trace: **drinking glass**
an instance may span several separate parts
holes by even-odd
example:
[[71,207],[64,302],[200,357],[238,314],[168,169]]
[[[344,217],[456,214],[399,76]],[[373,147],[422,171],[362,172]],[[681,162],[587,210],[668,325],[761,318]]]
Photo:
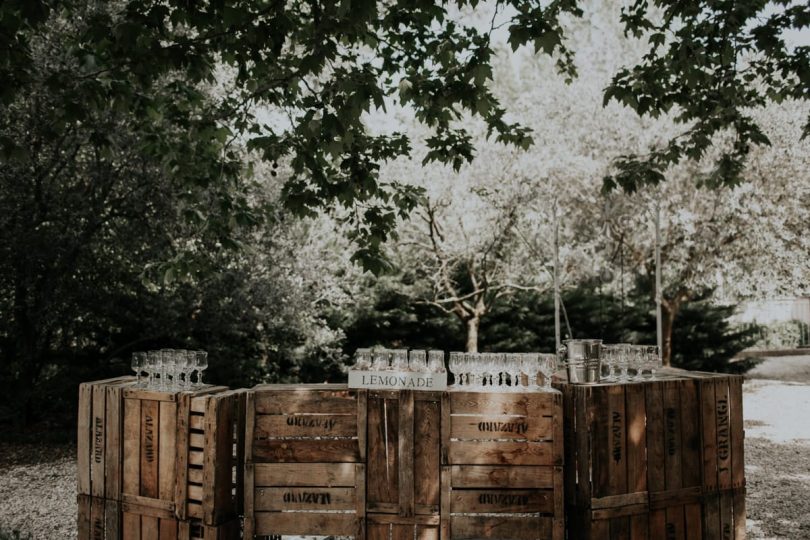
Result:
[[497,391],[499,391],[503,384],[502,378],[504,366],[503,358],[503,354],[499,353],[489,353],[488,367],[489,371],[489,379],[492,386],[498,387]]
[[655,372],[662,367],[662,361],[659,348],[656,346],[644,346],[644,361],[645,369],[650,370],[650,380],[655,380],[656,378]]
[[166,380],[165,381],[165,390],[174,391],[177,385],[177,364],[179,357],[180,350],[170,349],[166,349],[164,356],[164,367]]
[[474,386],[482,390],[484,386],[492,386],[492,372],[494,365],[491,353],[471,353],[469,356],[470,371],[474,380]]
[[461,353],[460,368],[461,373],[460,378],[464,386],[472,387],[476,386],[475,370],[476,370],[477,363],[473,354],[464,352],[466,353]]
[[141,372],[144,370],[146,361],[146,353],[142,352],[132,352],[131,367],[136,375],[136,385],[140,386],[142,382],[141,379]]
[[463,382],[461,378],[461,373],[463,357],[463,353],[454,351],[450,352],[448,365],[451,373],[453,376],[453,384],[456,386],[462,386]]
[[601,356],[601,366],[600,381],[605,382],[611,382],[615,380],[614,373],[613,373],[615,362],[615,345],[602,345]]
[[518,391],[521,389],[520,362],[518,354],[511,353],[506,356],[506,364],[510,379],[510,386],[513,391]]
[[148,379],[147,377],[146,386],[152,388],[157,387],[156,377],[158,373],[160,356],[160,351],[152,350],[154,351],[148,351],[147,356],[146,368]]
[[446,371],[444,361],[444,352],[440,350],[430,350],[428,353],[428,370],[433,373],[445,373]]
[[361,348],[357,350],[355,356],[355,363],[351,369],[362,371],[363,370],[367,370],[371,367],[371,363],[372,354],[371,349],[367,348]]
[[494,369],[496,373],[496,384],[502,389],[506,389],[506,380],[508,369],[506,363],[506,354],[502,353],[494,353],[494,360],[495,364]]
[[554,354],[538,354],[538,366],[540,371],[543,375],[544,380],[543,383],[543,388],[550,391],[551,387],[552,377],[557,368],[557,356]]
[[197,373],[197,379],[196,384],[199,388],[204,385],[203,380],[203,373],[208,366],[208,352],[200,350],[195,352],[195,366]]
[[627,382],[628,376],[629,354],[629,344],[616,344],[614,347],[614,365],[615,381],[620,383]]
[[411,350],[409,360],[409,370],[416,372],[421,372],[423,373],[428,371],[427,361],[426,356],[426,351],[422,350]]
[[388,350],[380,348],[374,350],[373,356],[372,369],[376,371],[384,371],[388,370],[390,366],[389,361],[389,357],[390,355]]
[[645,367],[646,361],[646,346],[638,345],[634,345],[631,350],[630,361],[630,371],[631,373],[630,380],[637,381],[642,379],[642,373]]
[[476,364],[479,369],[478,375],[479,381],[479,386],[482,387],[486,385],[491,387],[495,385],[493,378],[496,368],[495,355],[492,353],[482,353],[478,355],[478,361]]
[[407,349],[397,349],[392,352],[392,359],[391,366],[392,370],[400,372],[408,372],[408,353]]
[[187,390],[191,388],[190,380],[191,372],[193,368],[195,359],[195,352],[188,350],[179,351],[177,365],[178,363],[178,383],[181,390]]
[[483,386],[484,380],[484,371],[485,369],[483,355],[478,353],[464,353],[462,365],[465,379],[465,385],[471,386],[473,390],[479,389]]
[[531,392],[538,388],[537,379],[538,368],[536,359],[534,353],[523,353],[521,357],[521,370],[526,374],[528,381],[528,388]]

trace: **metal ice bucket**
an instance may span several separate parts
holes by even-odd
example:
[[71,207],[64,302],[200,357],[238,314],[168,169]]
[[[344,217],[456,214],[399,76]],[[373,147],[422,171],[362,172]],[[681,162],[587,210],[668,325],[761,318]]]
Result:
[[560,347],[558,352],[562,362],[566,367],[568,382],[576,384],[591,384],[600,382],[601,368],[601,357],[602,339],[572,339],[563,341],[564,345]]

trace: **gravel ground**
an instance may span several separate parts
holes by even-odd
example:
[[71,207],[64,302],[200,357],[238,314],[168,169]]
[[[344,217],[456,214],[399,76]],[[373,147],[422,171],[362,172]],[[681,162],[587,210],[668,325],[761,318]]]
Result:
[[8,533],[19,530],[37,540],[76,539],[76,462],[75,449],[71,446],[55,446],[39,447],[31,445],[16,445],[0,444],[0,532]]
[[[810,411],[810,381],[801,376],[801,383],[759,379],[746,381],[744,389],[748,532],[749,539],[810,539],[810,421],[805,417]],[[19,530],[37,540],[76,539],[76,481],[75,450],[71,447],[0,444],[0,533]],[[767,365],[759,365],[757,376],[767,377],[770,373]],[[782,368],[776,364],[775,370],[782,374]]]

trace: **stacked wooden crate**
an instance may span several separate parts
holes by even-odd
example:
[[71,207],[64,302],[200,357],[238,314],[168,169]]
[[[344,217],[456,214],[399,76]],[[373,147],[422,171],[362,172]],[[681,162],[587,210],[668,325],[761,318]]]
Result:
[[560,540],[564,538],[563,496],[562,397],[558,391],[535,393],[513,393],[450,392],[444,396],[442,431],[441,530],[443,540],[481,539],[516,540]]
[[438,540],[440,519],[440,454],[441,392],[389,391],[369,390],[368,395],[368,435],[367,536],[368,540],[411,539]]
[[245,485],[245,538],[288,535],[321,536],[350,536],[359,540],[365,538],[366,438],[366,392],[347,389],[345,385],[267,385],[255,387],[249,394],[247,401]]
[[680,540],[706,538],[744,539],[745,525],[741,378],[672,370],[659,381],[581,386],[559,383],[564,399],[565,437],[565,498],[569,539],[655,539]]
[[351,390],[342,385],[269,385],[256,387],[247,399],[245,538],[294,536],[350,536],[360,540],[426,540],[488,538],[503,540],[562,540],[564,533],[562,481],[562,400],[560,392],[510,394],[496,393]]
[[121,489],[123,452],[121,441],[123,422],[122,395],[125,388],[130,387],[136,382],[133,376],[116,378],[81,384],[79,390],[78,426],[77,435],[77,487],[79,512],[78,529],[80,539],[119,538],[121,521]]
[[[191,392],[161,392],[135,387],[131,378],[84,384],[80,387],[79,452],[79,538],[131,539],[136,540],[190,539],[223,540],[239,537],[239,515],[242,495],[241,476],[241,444],[244,425],[244,393],[211,386]],[[94,487],[102,466],[97,463],[98,411],[102,393],[106,395],[104,465],[104,494]],[[91,494],[99,493],[95,500],[81,499],[88,477]],[[99,526],[102,514],[105,526]]]

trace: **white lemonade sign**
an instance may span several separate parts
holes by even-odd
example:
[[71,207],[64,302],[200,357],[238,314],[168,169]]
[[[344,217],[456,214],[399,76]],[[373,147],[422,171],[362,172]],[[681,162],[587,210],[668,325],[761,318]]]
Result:
[[359,371],[349,370],[348,388],[369,389],[400,390],[444,391],[447,387],[447,373],[435,373],[380,371]]

